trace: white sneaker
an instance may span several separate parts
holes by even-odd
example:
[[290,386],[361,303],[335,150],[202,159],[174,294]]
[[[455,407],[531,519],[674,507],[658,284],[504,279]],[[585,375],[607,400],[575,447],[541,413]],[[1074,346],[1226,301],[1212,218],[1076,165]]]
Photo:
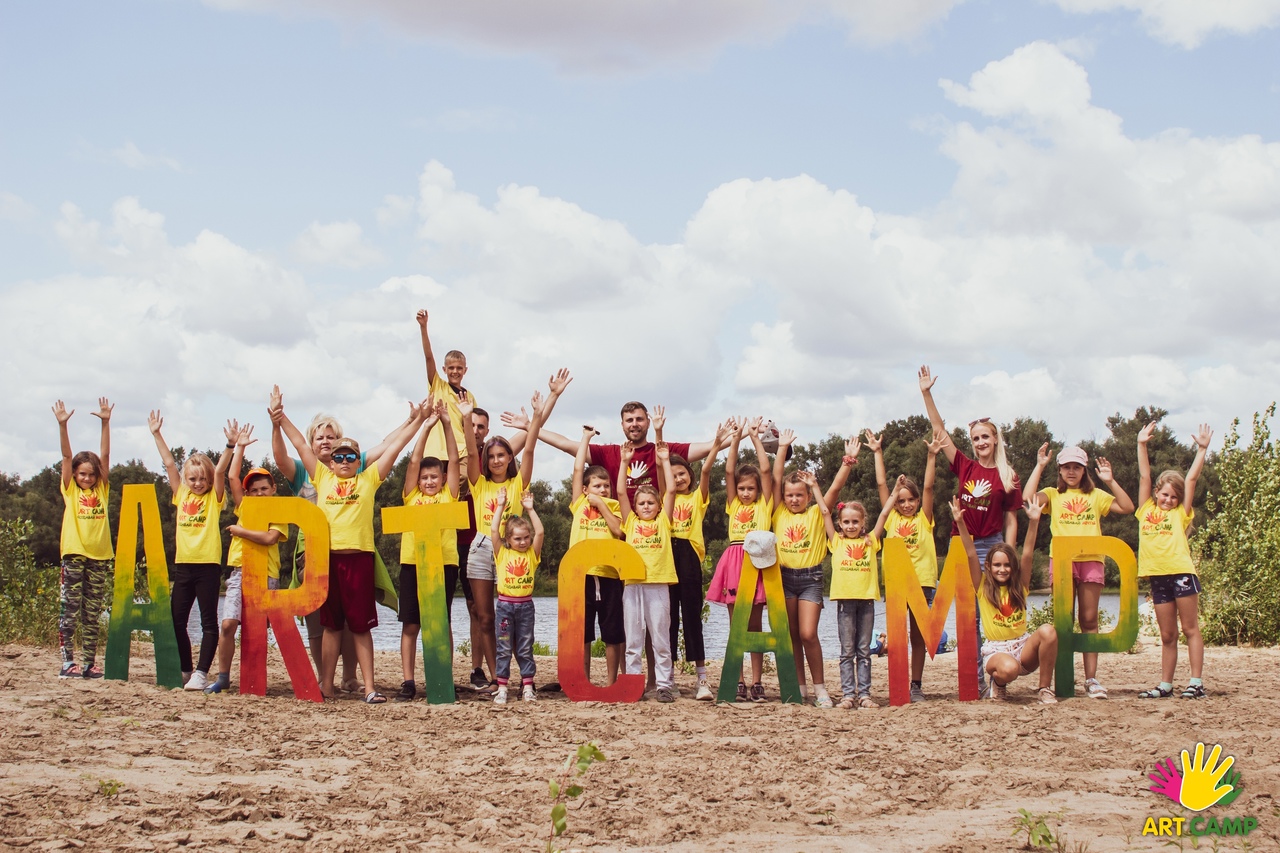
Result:
[[987,695],[989,700],[999,702],[1008,701],[1007,686],[999,683],[992,679],[990,682],[990,687]]
[[698,682],[695,699],[699,701],[711,701],[714,699],[714,695],[710,688],[708,683],[704,680]]
[[508,700],[507,697],[507,686],[501,685],[494,694],[493,700],[494,704],[506,704]]
[[926,701],[922,689],[922,687],[912,684],[910,687],[910,701],[913,703]]
[[1099,699],[1108,699],[1107,692],[1096,678],[1092,678],[1085,681],[1088,698]]
[[522,701],[527,702],[531,702],[536,701],[536,697],[534,687],[532,684],[526,684],[523,686]]
[[208,685],[207,673],[196,670],[191,676],[184,686],[184,690],[197,691],[203,691]]

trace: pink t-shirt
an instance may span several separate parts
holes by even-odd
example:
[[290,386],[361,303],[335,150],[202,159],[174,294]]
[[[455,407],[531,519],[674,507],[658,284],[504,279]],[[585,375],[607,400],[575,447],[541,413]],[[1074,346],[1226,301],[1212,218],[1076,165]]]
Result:
[[1005,491],[998,469],[981,465],[957,449],[951,468],[958,478],[958,492],[966,526],[975,539],[1002,534],[1004,529],[1004,514],[1008,511],[1017,511],[1021,505],[1021,486],[1015,473],[1013,491]]
[[[650,442],[637,447],[629,466],[627,478],[627,490],[629,499],[634,500],[635,492],[639,486],[649,484],[662,489],[655,444]],[[616,482],[619,468],[621,464],[621,445],[599,445],[591,444],[589,448],[591,465],[601,465],[609,472],[612,482]],[[668,442],[671,454],[681,456],[687,459],[691,444]]]

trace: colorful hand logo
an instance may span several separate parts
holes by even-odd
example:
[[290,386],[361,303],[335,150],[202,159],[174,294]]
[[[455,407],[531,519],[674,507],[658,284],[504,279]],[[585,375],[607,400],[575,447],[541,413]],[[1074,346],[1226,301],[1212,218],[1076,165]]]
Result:
[[1234,786],[1220,783],[1223,777],[1230,769],[1235,757],[1227,756],[1219,766],[1219,760],[1222,750],[1220,745],[1214,745],[1206,762],[1205,755],[1205,744],[1197,743],[1193,760],[1188,750],[1181,751],[1182,777],[1180,801],[1183,806],[1194,811],[1201,811],[1215,804],[1234,791]]
[[1164,795],[1175,802],[1180,802],[1180,796],[1182,784],[1182,778],[1175,768],[1172,758],[1156,762],[1156,772],[1149,774],[1149,779],[1157,784],[1151,786],[1150,790],[1155,793]]

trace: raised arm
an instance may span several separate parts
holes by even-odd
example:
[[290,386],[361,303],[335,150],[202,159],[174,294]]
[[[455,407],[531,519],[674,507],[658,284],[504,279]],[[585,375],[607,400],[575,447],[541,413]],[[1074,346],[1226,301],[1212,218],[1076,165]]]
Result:
[[1098,457],[1096,463],[1099,480],[1107,485],[1114,496],[1114,500],[1110,509],[1109,513],[1130,514],[1134,512],[1135,507],[1127,494],[1113,476],[1111,463],[1104,457]]
[[932,524],[933,518],[934,489],[936,478],[936,456],[941,449],[948,444],[946,431],[935,429],[932,439],[925,439],[928,450],[926,466],[922,488],[922,505],[921,510]]
[[413,438],[416,433],[421,422],[420,407],[409,400],[409,414],[406,420],[393,429],[382,441],[365,452],[365,466],[373,465],[381,460],[385,453],[392,457],[392,465],[399,453]]
[[[278,416],[279,427],[298,453],[299,457],[308,476],[314,479],[318,460],[304,436],[291,421],[281,406],[273,420],[273,424]],[[281,473],[285,473],[283,466]]]
[[[780,431],[778,448],[772,468],[772,482],[779,484],[779,493],[782,493],[782,485],[784,479],[787,450],[794,442],[796,437],[794,431],[790,429]],[[763,448],[757,450],[758,454]],[[762,459],[767,460],[765,455]],[[762,471],[764,466],[762,463]]]
[[1156,422],[1151,422],[1142,428],[1137,435],[1137,456],[1139,476],[1138,496],[1137,500],[1138,506],[1144,505],[1151,496],[1151,471],[1147,445],[1156,427]]
[[845,485],[855,463],[862,443],[856,434],[846,441],[841,465],[823,499],[828,511],[833,511],[841,491]]
[[172,452],[161,435],[161,429],[163,425],[163,420],[159,410],[154,410],[149,413],[148,420],[148,425],[160,454],[165,471],[172,491],[176,494],[181,485],[181,476]]
[[620,446],[621,462],[619,466],[615,490],[615,494],[620,506],[621,520],[624,524],[631,514],[632,508],[627,488],[627,470],[634,455],[634,446],[628,441]]
[[[389,436],[390,442],[383,448],[383,452],[376,462],[379,476],[383,481],[389,476],[396,463],[398,456],[403,450],[414,435],[429,410],[433,415],[432,400],[428,399],[418,404],[409,401],[410,416],[407,424],[398,429],[393,438]],[[374,462],[366,457],[367,464],[375,464]]]
[[[1024,487],[1022,495],[1024,502],[1036,496],[1039,491],[1040,479],[1050,460],[1049,443],[1045,441],[1037,451],[1037,462]],[[1048,496],[1044,496],[1046,500],[1037,501],[1044,506]]]
[[675,489],[674,476],[670,460],[670,448],[665,441],[655,443],[655,453],[662,466],[664,485],[662,507],[662,511],[670,522],[674,508],[675,496]]
[[887,476],[883,453],[883,444],[882,437],[874,434],[870,429],[865,429],[866,446],[873,451],[876,480],[880,500],[883,506],[893,506],[887,481]]
[[889,514],[892,510],[894,505],[891,501],[882,502],[882,507],[872,532],[878,541],[882,540],[886,523]]
[[278,385],[274,385],[269,398],[268,414],[272,424],[271,444],[273,457],[276,465],[285,479],[292,483],[296,476],[296,465],[287,448],[282,428],[283,412],[282,394]]
[[535,409],[524,451],[521,457],[521,466],[520,470],[522,481],[526,486],[531,483],[536,445],[541,426],[549,417],[558,399],[573,378],[567,369],[562,368],[548,380],[549,393],[544,403],[540,405],[535,404]]
[[1034,562],[1035,545],[1039,523],[1043,509],[1037,500],[1028,500],[1025,504],[1025,508],[1028,519],[1028,528],[1024,541],[1020,564],[1020,580],[1024,591],[1030,589]]
[[729,429],[733,429],[736,433],[736,427],[731,420],[718,425],[716,435],[710,444],[710,449],[702,465],[698,488],[704,500],[709,498],[712,473],[715,459],[720,449],[728,440]]
[[582,495],[585,487],[584,478],[584,473],[589,452],[589,441],[600,433],[589,425],[584,425],[582,434],[575,457],[571,491],[571,503],[575,503]]
[[654,437],[655,444],[664,442],[664,436],[663,431],[665,427],[665,406],[661,405],[655,405],[652,413],[651,424],[654,430]]
[[1197,446],[1197,452],[1192,464],[1186,476],[1183,503],[1186,510],[1190,512],[1194,505],[1196,483],[1205,463],[1208,448],[1212,440],[1213,433],[1208,424],[1201,424],[1197,433],[1193,438]]
[[[945,423],[936,406],[931,390],[938,377],[931,375],[930,368],[926,365],[922,365],[918,372],[919,385],[928,416],[935,432],[939,431],[946,432]],[[942,448],[947,457],[948,463],[953,463],[957,448],[949,441],[946,446]]]
[[110,467],[110,432],[109,423],[114,407],[106,397],[99,397],[99,410],[91,413],[101,421],[100,434],[100,456],[102,467],[100,477],[105,483],[109,477]]
[[233,507],[238,508],[244,496],[244,489],[241,480],[241,474],[243,459],[249,445],[257,440],[252,438],[253,426],[248,423],[239,428],[235,440],[235,447],[231,459],[230,468],[228,472],[228,485],[233,501]]
[[467,477],[469,484],[473,485],[477,483],[483,472],[482,461],[479,457],[481,450],[477,447],[472,416],[474,407],[468,400],[459,400],[458,405],[463,427],[464,440],[467,450]]
[[438,375],[437,364],[433,354],[428,332],[428,310],[421,309],[416,312],[416,320],[420,327],[420,335],[425,362],[427,379],[429,388],[433,383]]
[[229,420],[223,432],[227,439],[227,447],[220,454],[214,470],[213,486],[212,490],[218,502],[223,503],[226,492],[226,476],[231,464],[240,431],[238,423],[234,420]]
[[[530,424],[530,419],[526,410],[522,407],[519,413],[504,411],[499,418],[504,427],[513,431],[510,440],[514,452],[519,453],[521,448],[527,443],[527,434]],[[573,439],[558,433],[544,429],[540,429],[538,437],[542,442],[571,455],[576,453],[577,443]]]
[[[407,462],[402,491],[402,496],[407,497],[418,485],[421,464],[425,453],[425,446],[430,433],[439,419],[433,407],[431,416],[425,419],[422,426],[418,431],[414,447]],[[452,429],[445,429],[451,433]]]
[[495,556],[503,540],[500,535],[501,527],[506,505],[508,500],[508,491],[506,485],[499,487],[496,497],[496,504],[491,522],[490,536]]
[[448,456],[446,472],[446,485],[452,498],[456,500],[460,494],[460,464],[455,432],[450,421],[447,404],[444,400],[436,400],[434,409],[436,418],[444,432],[446,451]]
[[813,492],[813,498],[823,518],[824,526],[828,537],[833,537],[837,532],[831,515],[831,511],[826,502],[816,475],[809,471],[803,471],[800,475],[803,481]]
[[728,452],[725,465],[725,474],[727,501],[732,501],[736,493],[736,472],[741,438],[745,435],[748,420],[744,418],[741,422],[732,421],[735,425],[728,447]]
[[521,503],[525,510],[529,520],[533,533],[531,548],[536,556],[541,557],[544,540],[544,531],[542,523],[534,507],[534,496],[531,490],[526,490],[521,498]]
[[[774,484],[769,464],[769,458],[760,437],[760,432],[763,422],[763,417],[755,417],[748,422],[748,430],[752,444],[757,456],[761,482],[761,499],[768,504],[772,504],[774,491]],[[785,453],[780,454],[785,457]]]
[[52,410],[59,425],[60,445],[62,459],[61,466],[61,477],[62,487],[66,488],[70,483],[74,475],[72,463],[74,454],[70,440],[67,424],[74,410],[67,412],[63,400],[57,400]]
[[963,519],[963,511],[960,505],[958,495],[948,504],[953,520],[955,529],[960,537],[967,556],[971,579],[976,591],[981,588],[982,567],[972,538]]

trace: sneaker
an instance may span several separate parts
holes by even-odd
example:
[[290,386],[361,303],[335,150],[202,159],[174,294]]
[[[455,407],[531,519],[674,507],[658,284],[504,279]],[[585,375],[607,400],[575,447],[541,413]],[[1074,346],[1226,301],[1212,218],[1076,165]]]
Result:
[[1053,689],[1049,687],[1045,687],[1038,690],[1038,699],[1041,704],[1056,704],[1058,701]]
[[220,677],[203,689],[204,694],[209,695],[218,694],[229,688],[229,682],[224,682]]
[[103,678],[103,671],[101,667],[93,663],[92,663],[83,668],[82,673],[82,677],[86,679],[98,679]]
[[489,686],[489,682],[486,678],[482,669],[477,668],[473,670],[470,679],[471,685],[479,691]]
[[910,701],[913,703],[926,701],[923,693],[921,684],[913,681],[910,686]]
[[1095,699],[1108,699],[1106,690],[1096,678],[1091,678],[1086,680],[1085,684],[1088,697]]
[[504,685],[500,685],[497,689],[493,697],[494,704],[506,704],[508,700],[507,697],[507,687]]
[[704,680],[698,682],[695,699],[698,701],[712,701],[714,696],[707,682]]
[[181,673],[182,677],[182,682],[184,686],[190,679],[193,673],[189,671],[184,671]]
[[757,682],[751,686],[749,692],[750,700],[753,702],[763,702],[766,700],[765,691],[761,683]]
[[990,683],[990,687],[988,695],[990,700],[1003,702],[1008,700],[1007,685],[1000,684],[993,679]]
[[477,692],[482,695],[486,695],[495,694],[499,688],[499,684],[495,681],[489,681],[484,686],[477,689]]
[[675,697],[672,690],[666,687],[661,687],[656,690],[656,698],[659,703],[671,703],[675,701]]
[[522,701],[527,702],[532,702],[536,701],[536,692],[533,684],[524,684],[522,692]]
[[83,672],[80,666],[72,662],[62,664],[59,677],[63,679],[70,678],[76,678],[83,677]]
[[206,673],[199,671],[195,671],[191,676],[184,686],[184,689],[190,691],[203,691],[208,685],[208,678]]
[[743,681],[739,681],[737,687],[736,692],[735,701],[740,702],[745,702],[749,701],[747,687]]
[[814,703],[815,707],[825,709],[830,709],[834,707],[834,703],[828,694],[820,694],[815,697]]
[[404,680],[399,691],[393,699],[397,702],[405,702],[412,701],[416,695],[416,683],[412,680]]

